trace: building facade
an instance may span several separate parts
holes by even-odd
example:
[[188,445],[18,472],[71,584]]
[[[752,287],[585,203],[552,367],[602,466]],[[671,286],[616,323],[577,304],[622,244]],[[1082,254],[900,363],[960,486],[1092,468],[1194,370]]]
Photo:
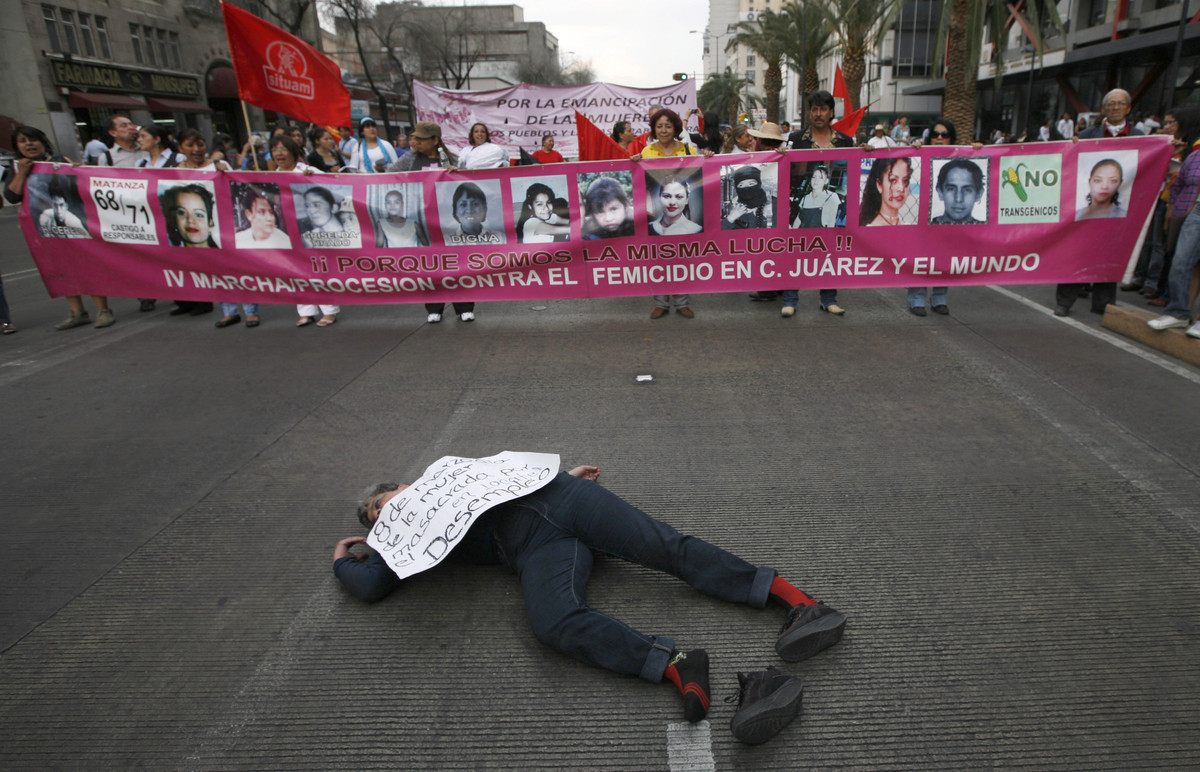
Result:
[[115,112],[127,113],[137,123],[156,121],[198,128],[208,135],[217,130],[230,132],[242,118],[218,0],[19,0],[0,32],[0,141],[7,145],[10,133],[3,124],[31,124],[46,132],[58,151],[76,159],[82,157],[82,143],[101,133],[107,120]]

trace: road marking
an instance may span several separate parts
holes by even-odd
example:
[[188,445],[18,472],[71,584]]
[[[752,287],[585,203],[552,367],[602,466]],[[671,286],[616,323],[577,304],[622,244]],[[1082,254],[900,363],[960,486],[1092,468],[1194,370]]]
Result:
[[684,722],[669,724],[667,729],[669,771],[674,772],[715,772],[716,768],[712,753],[711,730],[710,723],[706,720],[693,724]]
[[2,280],[8,282],[39,276],[39,272],[37,268],[33,268],[12,272],[4,275]]
[[1050,316],[1057,321],[1064,323],[1074,328],[1169,371],[1194,383],[1200,385],[1200,376],[1183,366],[1145,350],[1117,336],[1101,330],[1097,330],[1069,317],[1056,317],[1051,309],[1002,287],[994,285],[986,285],[992,290],[1039,312]]

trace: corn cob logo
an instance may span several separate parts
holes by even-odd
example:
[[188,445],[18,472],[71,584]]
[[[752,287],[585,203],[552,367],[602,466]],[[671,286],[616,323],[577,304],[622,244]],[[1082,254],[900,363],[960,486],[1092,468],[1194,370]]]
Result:
[[1028,195],[1020,180],[1018,170],[1026,168],[1025,163],[1019,163],[1016,168],[1010,167],[1005,170],[1001,184],[1002,188],[1007,185],[1012,187],[1021,202],[1028,202]]

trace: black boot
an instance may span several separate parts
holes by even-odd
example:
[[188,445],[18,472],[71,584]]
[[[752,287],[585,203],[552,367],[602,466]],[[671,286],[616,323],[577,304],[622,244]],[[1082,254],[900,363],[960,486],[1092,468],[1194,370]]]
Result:
[[[753,745],[760,744],[772,738],[800,714],[803,686],[798,679],[772,667],[766,670],[748,673],[738,673],[739,691],[737,695],[738,708],[730,723],[732,734],[740,742]],[[732,696],[726,700],[732,701]]]
[[810,605],[797,605],[790,610],[776,645],[776,650],[780,657],[788,661],[799,661],[809,658],[824,649],[837,643],[841,638],[846,622],[845,616],[834,609],[821,603]]

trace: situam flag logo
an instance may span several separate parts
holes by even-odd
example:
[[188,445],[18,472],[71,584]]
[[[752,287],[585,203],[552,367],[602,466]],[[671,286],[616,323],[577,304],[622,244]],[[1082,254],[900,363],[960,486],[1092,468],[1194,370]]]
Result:
[[265,58],[268,63],[263,66],[265,83],[269,89],[278,93],[310,100],[315,98],[314,80],[306,76],[308,64],[303,54],[298,48],[287,42],[276,40],[269,44],[265,52]]

